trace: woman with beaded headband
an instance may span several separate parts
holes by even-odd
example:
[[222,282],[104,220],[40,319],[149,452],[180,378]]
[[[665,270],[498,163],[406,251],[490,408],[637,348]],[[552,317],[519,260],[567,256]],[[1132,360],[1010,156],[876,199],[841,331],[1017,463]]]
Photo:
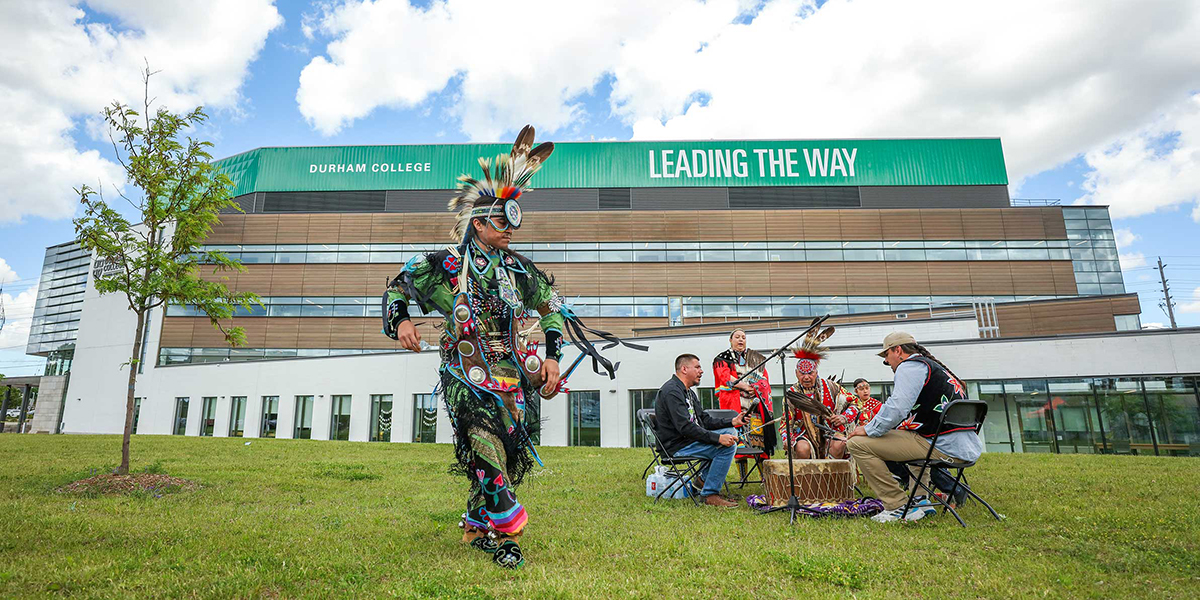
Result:
[[[553,287],[553,277],[537,268],[531,260],[508,249],[512,236],[523,222],[519,198],[555,147],[549,142],[533,147],[534,129],[527,125],[519,134],[509,154],[479,159],[483,179],[460,175],[457,194],[448,205],[458,216],[451,234],[456,245],[410,260],[384,293],[384,333],[411,351],[420,352],[421,339],[408,315],[408,302],[414,302],[424,314],[440,313],[445,319],[440,338],[440,391],[453,425],[456,461],[451,472],[467,476],[471,486],[462,523],[464,542],[491,554],[496,565],[514,569],[525,563],[518,541],[529,519],[525,507],[517,500],[515,489],[538,458],[532,442],[538,427],[536,415],[526,416],[526,403],[535,393],[548,400],[564,390],[566,375],[559,373],[564,331],[583,356],[591,356],[596,372],[603,368],[611,378],[617,366],[604,359],[586,338],[587,332],[611,342],[624,343],[609,334],[586,328],[561,300]],[[546,338],[546,359],[537,356],[538,344],[527,339],[539,326]],[[536,324],[524,327],[532,310],[540,316]]]

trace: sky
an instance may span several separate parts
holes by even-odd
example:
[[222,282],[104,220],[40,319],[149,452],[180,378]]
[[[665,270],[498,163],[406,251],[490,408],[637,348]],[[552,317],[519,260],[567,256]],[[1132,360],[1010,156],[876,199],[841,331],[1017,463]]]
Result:
[[179,112],[203,105],[211,119],[192,134],[213,142],[215,158],[265,146],[429,143],[509,140],[525,122],[537,126],[540,139],[569,140],[933,137],[1001,137],[1013,197],[1110,206],[1128,290],[1140,294],[1144,326],[1167,325],[1156,261],[1163,258],[1181,326],[1200,326],[1200,111],[1200,2],[1064,0],[1054,2],[838,0],[610,0],[602,2],[446,0],[302,1],[43,0],[0,3],[0,284],[8,322],[0,333],[0,374],[40,373],[40,359],[23,355],[45,247],[72,239],[80,184],[101,185],[112,196],[125,185],[99,112],[113,100],[140,105],[144,100],[140,70],[150,65],[153,103]]

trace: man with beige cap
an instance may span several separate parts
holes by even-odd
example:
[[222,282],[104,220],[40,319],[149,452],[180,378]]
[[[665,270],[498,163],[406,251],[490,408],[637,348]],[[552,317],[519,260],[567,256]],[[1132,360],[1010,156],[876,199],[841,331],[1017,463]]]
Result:
[[[929,450],[929,439],[939,433],[938,426],[941,409],[949,402],[966,398],[965,387],[952,371],[907,333],[894,331],[885,337],[880,355],[895,374],[893,392],[871,421],[854,429],[848,436],[847,448],[878,498],[884,503],[885,511],[871,518],[878,522],[917,520],[936,511],[927,500],[911,508],[907,514],[901,514],[907,498],[886,464],[924,458]],[[933,458],[976,461],[982,452],[982,442],[974,429],[955,429],[945,425],[933,450]]]

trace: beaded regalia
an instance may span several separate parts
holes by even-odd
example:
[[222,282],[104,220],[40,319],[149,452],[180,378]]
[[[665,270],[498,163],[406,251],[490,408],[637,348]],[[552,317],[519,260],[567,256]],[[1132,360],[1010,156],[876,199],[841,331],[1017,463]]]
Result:
[[[519,567],[524,560],[517,542],[529,519],[514,490],[539,458],[533,444],[538,428],[538,397],[548,399],[565,390],[567,371],[555,389],[545,389],[538,343],[528,339],[539,327],[546,339],[546,360],[561,360],[565,332],[582,356],[591,357],[594,370],[613,376],[617,366],[604,358],[587,339],[588,332],[611,343],[625,343],[609,334],[585,327],[556,293],[553,278],[517,252],[487,246],[478,240],[471,222],[502,222],[504,227],[520,228],[523,218],[519,199],[555,147],[549,142],[534,147],[534,129],[527,125],[519,134],[509,154],[479,159],[484,177],[459,176],[458,192],[448,204],[458,217],[451,233],[454,244],[440,251],[411,259],[385,292],[384,333],[395,339],[398,325],[408,317],[407,306],[411,300],[426,314],[438,313],[444,317],[440,335],[440,394],[453,424],[456,461],[451,471],[468,477],[471,487],[463,521],[464,541],[491,553],[497,565]],[[533,311],[538,315],[536,324],[526,323]]]

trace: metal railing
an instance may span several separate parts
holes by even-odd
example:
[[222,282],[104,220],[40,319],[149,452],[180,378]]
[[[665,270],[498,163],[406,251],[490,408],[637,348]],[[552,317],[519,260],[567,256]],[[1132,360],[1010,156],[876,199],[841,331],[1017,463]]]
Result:
[[1013,198],[1010,201],[1010,206],[1016,207],[1035,206],[1057,206],[1061,205],[1061,199],[1035,199]]
[[[1000,330],[995,305],[994,297],[972,297],[969,301],[955,302],[929,302],[928,307],[930,319],[972,316],[977,320],[980,338],[990,339],[1000,337]],[[956,310],[942,311],[935,313],[935,309],[941,308],[960,309]]]

